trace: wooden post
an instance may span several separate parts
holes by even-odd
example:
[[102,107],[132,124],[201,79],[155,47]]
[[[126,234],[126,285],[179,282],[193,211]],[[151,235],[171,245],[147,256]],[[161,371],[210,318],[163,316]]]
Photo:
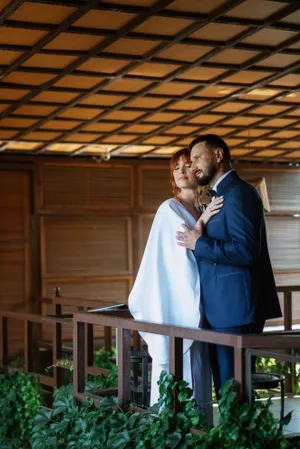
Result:
[[[170,372],[174,377],[175,381],[179,381],[183,379],[183,339],[176,337],[169,337],[169,353],[170,355],[169,360],[170,360],[169,364],[169,368]],[[181,410],[181,405],[177,398],[177,393],[174,399],[174,412],[178,414]]]
[[112,351],[112,332],[110,327],[104,326],[104,344],[105,350],[111,353]]
[[141,338],[138,332],[137,331],[133,331],[133,350],[136,351],[140,351],[141,349]]
[[118,361],[118,394],[119,406],[124,406],[131,402],[131,387],[130,366],[131,344],[131,337],[130,330],[125,329],[121,328],[122,329],[118,329],[117,335],[118,345],[118,355],[117,353]]
[[93,339],[94,335],[93,328],[93,324],[87,324],[86,333],[87,348],[86,355],[87,353],[86,361],[86,365],[89,366],[93,366],[94,364],[94,343]]
[[32,350],[33,346],[32,335],[32,323],[26,319],[24,321],[24,371],[27,373],[31,372],[33,369],[32,365],[33,363]]
[[[57,323],[53,326],[52,335],[53,359],[53,364],[56,364],[58,360],[60,360],[62,356],[62,327],[61,323]],[[56,304],[56,298],[60,296],[60,287],[55,287],[55,293],[52,306],[53,310],[53,314],[57,317],[57,316],[61,316],[62,312],[62,308],[61,304]],[[62,384],[62,368],[54,367],[53,370],[53,376],[55,380],[55,385],[58,389]]]
[[[292,291],[284,291],[284,330],[289,332],[292,328]],[[286,388],[287,392],[289,392],[294,393],[295,371],[295,364],[293,363],[287,363],[288,368],[289,367],[291,371],[291,375],[287,375],[286,378]],[[292,350],[287,350],[288,354],[292,354]]]
[[1,315],[0,316],[0,367],[4,367],[7,366],[8,362],[8,344],[7,323],[7,318]]
[[238,396],[240,401],[244,401],[247,400],[246,381],[246,358],[245,349],[243,348],[235,347],[234,350],[234,358],[235,380],[238,392]]
[[76,314],[74,314],[73,323],[73,352],[74,374],[74,396],[76,400],[78,393],[83,393],[85,388],[85,362],[85,327],[84,323],[77,321]]
[[284,291],[284,330],[287,331],[291,330],[292,328],[292,292],[290,291]]

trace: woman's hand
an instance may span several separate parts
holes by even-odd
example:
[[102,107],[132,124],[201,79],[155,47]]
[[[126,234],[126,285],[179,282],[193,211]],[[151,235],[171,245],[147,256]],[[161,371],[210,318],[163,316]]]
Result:
[[[218,214],[220,210],[223,206],[224,199],[223,195],[212,200],[197,222],[194,228],[196,230],[200,231],[200,230],[203,225],[206,226],[209,221],[214,215]],[[203,223],[201,226],[201,222]]]

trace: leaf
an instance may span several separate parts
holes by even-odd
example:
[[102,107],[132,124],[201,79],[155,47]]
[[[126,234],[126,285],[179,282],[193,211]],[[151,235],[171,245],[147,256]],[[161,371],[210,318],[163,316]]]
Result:
[[182,438],[182,435],[178,432],[174,432],[167,437],[165,445],[167,448],[172,449],[176,448],[180,442]]
[[293,411],[290,412],[280,420],[279,424],[282,426],[286,426],[290,423],[292,416]]

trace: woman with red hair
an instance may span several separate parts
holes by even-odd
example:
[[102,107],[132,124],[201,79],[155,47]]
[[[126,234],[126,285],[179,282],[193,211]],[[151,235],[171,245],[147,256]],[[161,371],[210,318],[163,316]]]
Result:
[[[129,309],[136,320],[186,327],[198,328],[202,326],[202,319],[200,297],[200,284],[198,267],[192,251],[177,245],[176,234],[179,227],[184,223],[191,228],[197,228],[200,224],[200,220],[206,225],[212,216],[218,213],[222,206],[223,201],[222,197],[214,199],[205,210],[194,193],[198,184],[195,176],[191,170],[190,155],[189,150],[183,149],[174,154],[170,162],[171,185],[174,197],[163,202],[156,213],[150,232],[144,253],[134,285],[129,297]],[[203,343],[183,340],[183,377],[193,390],[198,405],[207,412],[208,422],[212,421],[211,392],[211,372],[207,345]],[[148,350],[152,358],[151,405],[157,402],[159,395],[157,383],[162,371],[169,371],[169,339],[165,336],[146,333],[140,333],[148,346]]]

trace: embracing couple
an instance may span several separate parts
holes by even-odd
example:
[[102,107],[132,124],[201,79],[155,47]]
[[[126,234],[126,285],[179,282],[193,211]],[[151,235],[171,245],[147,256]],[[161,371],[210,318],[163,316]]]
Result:
[[[197,327],[232,334],[262,333],[266,319],[281,317],[281,312],[268,251],[263,205],[260,196],[254,187],[240,178],[231,167],[229,148],[222,138],[212,134],[207,134],[194,139],[187,150],[181,150],[172,157],[170,167],[174,198],[166,200],[159,208],[154,219],[139,271],[129,298],[129,307],[134,319],[186,327]],[[216,393],[227,380],[234,378],[234,355],[233,348],[184,340],[184,354],[183,359],[184,379],[190,384],[199,407],[206,409],[207,414],[211,416],[211,378],[213,377]],[[158,401],[157,381],[162,370],[169,370],[168,337],[145,333],[141,333],[148,346],[152,361],[151,405]],[[195,194],[197,186],[210,186],[209,194],[211,199],[206,209]]]

